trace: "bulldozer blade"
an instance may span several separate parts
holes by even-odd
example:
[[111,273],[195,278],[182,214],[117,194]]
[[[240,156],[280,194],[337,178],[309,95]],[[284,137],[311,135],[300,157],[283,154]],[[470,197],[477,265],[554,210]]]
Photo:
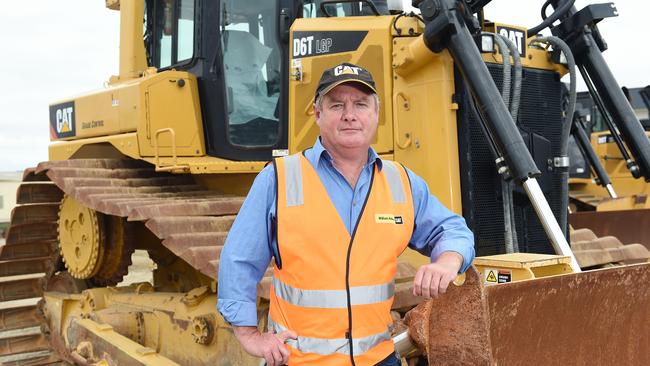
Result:
[[39,316],[37,306],[33,305],[34,306],[27,306],[16,308],[4,309],[0,310],[0,329],[9,330],[35,326],[39,326],[41,322],[41,318]]
[[593,212],[576,212],[569,215],[569,223],[575,229],[587,228],[592,230],[598,236],[614,236],[624,243],[638,243],[643,245],[650,250],[650,209],[634,209],[630,210]]
[[429,364],[444,365],[638,365],[650,365],[650,292],[643,287],[650,281],[650,264],[637,265],[611,268],[488,286],[483,285],[483,279],[473,268],[468,271],[464,286],[450,288],[446,294],[423,303],[407,314],[406,320],[411,338],[426,353]]

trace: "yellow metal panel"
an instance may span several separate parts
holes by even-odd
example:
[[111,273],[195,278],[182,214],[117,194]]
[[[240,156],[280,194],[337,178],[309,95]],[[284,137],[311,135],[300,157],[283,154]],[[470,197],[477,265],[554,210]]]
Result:
[[[451,98],[455,90],[453,61],[446,51],[436,54],[427,51],[418,52],[425,46],[420,38],[405,38],[393,39],[395,60],[405,60],[403,53],[410,52],[429,54],[429,60],[420,67],[414,66],[406,76],[399,75],[399,68],[394,75],[393,103],[394,121],[395,160],[403,163],[426,181],[432,193],[447,207],[453,211],[460,214],[462,210],[459,171],[458,148],[456,121],[456,111],[458,107]],[[415,47],[410,47],[412,42],[416,43]]]
[[119,158],[126,156],[136,159],[140,158],[136,133],[132,132],[118,135],[106,136],[69,141],[62,141],[54,142],[48,146],[49,160],[67,160],[73,158],[95,158],[99,157],[106,158]]
[[[187,73],[173,72],[164,72],[154,79],[148,79],[143,86],[146,118],[138,127],[138,137],[140,145],[140,152],[142,156],[152,156],[156,154],[154,147],[157,139],[157,143],[160,148],[159,152],[161,156],[172,156],[172,145],[175,144],[177,154],[187,156],[204,155],[203,133],[196,78]],[[170,133],[157,133],[164,129],[170,129],[174,131],[175,138],[173,140]]]
[[122,0],[119,2],[120,12],[120,53],[119,80],[122,81],[140,77],[147,67],[145,47],[142,38],[142,33],[144,18],[144,0]]
[[94,334],[97,338],[118,348],[128,355],[134,361],[142,365],[150,366],[179,366],[179,364],[159,354],[154,350],[150,348],[144,347],[120,334],[114,331],[110,325],[100,324],[89,319],[77,319],[73,321]]
[[530,268],[569,263],[571,258],[564,256],[529,253],[512,253],[510,254],[506,254],[487,256],[477,257],[473,263],[476,265],[505,268]]
[[393,148],[392,137],[392,110],[390,90],[392,86],[391,63],[391,24],[394,17],[386,16],[375,16],[371,17],[356,17],[354,22],[344,18],[297,19],[292,26],[292,32],[303,31],[369,31],[356,51],[301,58],[292,62],[294,67],[298,61],[302,70],[302,80],[291,78],[289,86],[289,149],[291,153],[300,151],[311,146],[318,135],[318,127],[315,122],[312,109],[316,87],[322,72],[326,69],[343,62],[350,62],[364,67],[370,71],[376,83],[378,94],[381,100],[381,107],[379,115],[379,125],[376,138],[373,142],[373,147],[380,153],[391,152]]
[[[521,58],[522,67],[541,69],[555,71],[563,75],[569,72],[565,66],[551,62],[550,57],[550,53],[538,46],[527,46],[534,38],[533,37],[526,39],[526,56]],[[527,29],[523,27],[499,23],[487,23],[483,31],[495,33],[497,26],[501,26],[519,30],[526,34]],[[482,55],[485,62],[501,64],[503,59],[500,53],[486,54],[488,53]]]

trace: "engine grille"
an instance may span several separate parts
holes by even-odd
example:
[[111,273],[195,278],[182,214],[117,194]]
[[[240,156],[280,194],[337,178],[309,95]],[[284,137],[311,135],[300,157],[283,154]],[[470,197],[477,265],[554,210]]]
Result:
[[[458,120],[459,146],[463,214],[476,239],[475,243],[477,255],[489,255],[505,253],[503,207],[501,189],[501,179],[496,170],[493,156],[478,119],[471,109],[469,92],[465,86],[461,77],[457,75],[456,99],[459,103]],[[556,72],[524,68],[523,75],[520,109],[517,125],[542,175],[538,180],[557,219],[561,204],[561,188],[566,182],[557,171],[549,171],[547,160],[557,155],[559,150],[562,120],[562,103],[564,90]],[[514,200],[515,222],[520,252],[543,253],[555,253],[525,193],[521,187],[516,187],[513,194]],[[488,68],[493,79],[500,89],[502,85],[502,65],[488,64]]]

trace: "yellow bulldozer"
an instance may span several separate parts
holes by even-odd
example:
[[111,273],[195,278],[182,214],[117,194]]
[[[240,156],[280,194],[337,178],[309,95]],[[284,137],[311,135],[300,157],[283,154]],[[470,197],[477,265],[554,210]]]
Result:
[[[636,179],[640,175],[628,148],[615,123],[617,119],[612,118],[598,93],[589,84],[590,92],[581,93],[581,112],[577,113],[572,132],[575,142],[572,159],[570,186],[570,206],[572,210],[570,221],[574,228],[588,228],[600,236],[614,236],[624,242],[636,242],[646,248],[650,248],[650,201],[648,197],[650,186],[644,179]],[[650,85],[643,88],[621,88],[640,118],[650,112]],[[650,129],[650,119],[640,120],[647,136]]]
[[[273,158],[298,152],[312,145],[319,134],[312,111],[314,89],[323,70],[344,61],[362,65],[373,74],[382,103],[374,147],[381,157],[402,162],[424,178],[443,205],[464,216],[476,236],[476,265],[445,296],[427,301],[411,295],[412,278],[422,258],[410,251],[400,256],[393,306],[395,342],[405,365],[438,364],[496,365],[549,364],[650,365],[650,263],[582,271],[568,243],[568,140],[573,89],[567,93],[560,79],[578,64],[617,107],[619,89],[603,60],[596,23],[617,13],[611,4],[591,5],[578,12],[572,0],[548,0],[543,7],[544,21],[532,29],[485,19],[483,10],[491,0],[413,0],[418,13],[404,13],[393,1],[307,0],[106,0],[106,7],[120,12],[120,74],[111,77],[104,89],[51,103],[49,160],[25,171],[5,243],[0,249],[0,361],[4,365],[258,365],[261,361],[246,354],[215,307],[220,249],[255,175]],[[650,178],[650,145],[637,121],[627,120],[621,129],[641,177]],[[151,281],[124,282],[136,251],[152,259]],[[271,268],[258,287],[259,328],[266,329]],[[539,37],[538,32],[550,26],[554,37]]]

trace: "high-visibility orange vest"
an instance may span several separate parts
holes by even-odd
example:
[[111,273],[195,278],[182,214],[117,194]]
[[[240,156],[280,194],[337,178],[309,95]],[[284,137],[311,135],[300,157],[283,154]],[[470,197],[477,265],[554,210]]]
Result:
[[269,328],[279,332],[289,329],[298,333],[298,339],[286,342],[290,352],[289,365],[375,365],[394,351],[394,345],[390,337],[392,322],[390,311],[393,300],[397,258],[407,246],[413,231],[414,211],[410,185],[406,171],[401,165],[384,159],[381,171],[375,166],[368,194],[356,227],[350,235],[315,170],[301,153],[275,160],[277,183],[277,237],[279,256],[275,262],[273,283],[270,294]]

